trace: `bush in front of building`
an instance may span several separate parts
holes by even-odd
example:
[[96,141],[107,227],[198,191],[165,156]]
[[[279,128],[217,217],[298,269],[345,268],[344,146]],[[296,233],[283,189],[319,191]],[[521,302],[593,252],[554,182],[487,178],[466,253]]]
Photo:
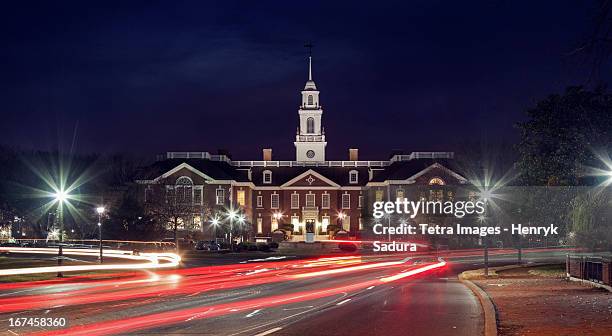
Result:
[[273,241],[270,244],[269,242],[269,246],[270,248],[275,250],[278,249],[279,245],[277,242]]

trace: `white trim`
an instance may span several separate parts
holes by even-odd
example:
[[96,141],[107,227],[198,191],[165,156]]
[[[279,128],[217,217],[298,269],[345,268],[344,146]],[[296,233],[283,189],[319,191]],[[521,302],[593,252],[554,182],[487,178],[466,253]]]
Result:
[[153,182],[156,182],[160,180],[160,179],[164,179],[173,174],[179,171],[184,168],[189,170],[208,181],[213,180],[211,177],[203,173],[190,165],[186,163],[182,163],[158,177],[153,180]]
[[438,163],[435,163],[416,174],[405,180],[408,181],[416,181],[417,178],[423,175],[431,170],[435,168],[437,168],[441,169],[460,181],[461,184],[468,182],[468,180],[460,175],[449,169]]
[[341,186],[329,179],[317,172],[311,169],[310,169],[287,182],[282,185],[281,184],[281,188],[286,188],[302,179],[307,176],[310,175],[316,176],[324,182],[328,184],[333,187],[339,187]]

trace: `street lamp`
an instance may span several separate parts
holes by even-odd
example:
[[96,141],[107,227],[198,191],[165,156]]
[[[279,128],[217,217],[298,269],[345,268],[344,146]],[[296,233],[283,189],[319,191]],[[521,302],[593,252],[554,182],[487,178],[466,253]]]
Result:
[[[58,205],[58,219],[60,227],[59,230],[59,239],[58,258],[57,263],[58,267],[62,267],[63,257],[63,232],[64,228],[63,217],[63,204],[68,201],[69,195],[66,191],[60,189],[53,194],[54,200]],[[63,277],[63,272],[58,272],[56,277]]]
[[99,255],[100,263],[103,263],[103,255],[102,234],[102,225],[101,220],[104,213],[106,209],[102,206],[96,207],[96,211],[98,215],[98,224],[97,222],[99,229]]
[[229,237],[231,249],[233,252],[233,222],[237,217],[237,212],[232,209],[228,211],[228,217],[230,224],[230,228]]

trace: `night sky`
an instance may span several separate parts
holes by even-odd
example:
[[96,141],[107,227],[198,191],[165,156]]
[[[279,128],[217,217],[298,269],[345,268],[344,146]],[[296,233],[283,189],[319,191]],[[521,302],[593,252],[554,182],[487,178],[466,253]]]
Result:
[[100,3],[52,1],[22,4],[4,4],[1,12],[0,91],[0,144],[25,148],[49,149],[74,139],[79,152],[124,152],[148,155],[169,151],[215,151],[220,148],[229,150],[235,159],[260,159],[262,147],[272,147],[275,159],[293,159],[300,93],[307,78],[307,53],[303,42],[313,41],[313,76],[321,93],[328,159],[346,159],[348,146],[360,148],[360,158],[385,159],[393,148],[409,151],[455,150],[465,142],[487,140],[514,142],[519,136],[512,124],[524,118],[525,109],[547,95],[585,81],[587,71],[568,55],[591,30],[596,1],[426,1],[381,2],[289,1],[232,2],[106,1]]

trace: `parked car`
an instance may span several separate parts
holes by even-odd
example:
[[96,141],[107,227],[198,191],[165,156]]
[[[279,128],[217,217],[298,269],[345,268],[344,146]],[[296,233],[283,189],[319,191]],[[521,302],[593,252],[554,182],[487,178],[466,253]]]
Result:
[[213,241],[205,241],[201,240],[200,242],[199,240],[195,246],[196,251],[197,250],[212,251],[216,251],[220,250],[220,245],[217,243]]

